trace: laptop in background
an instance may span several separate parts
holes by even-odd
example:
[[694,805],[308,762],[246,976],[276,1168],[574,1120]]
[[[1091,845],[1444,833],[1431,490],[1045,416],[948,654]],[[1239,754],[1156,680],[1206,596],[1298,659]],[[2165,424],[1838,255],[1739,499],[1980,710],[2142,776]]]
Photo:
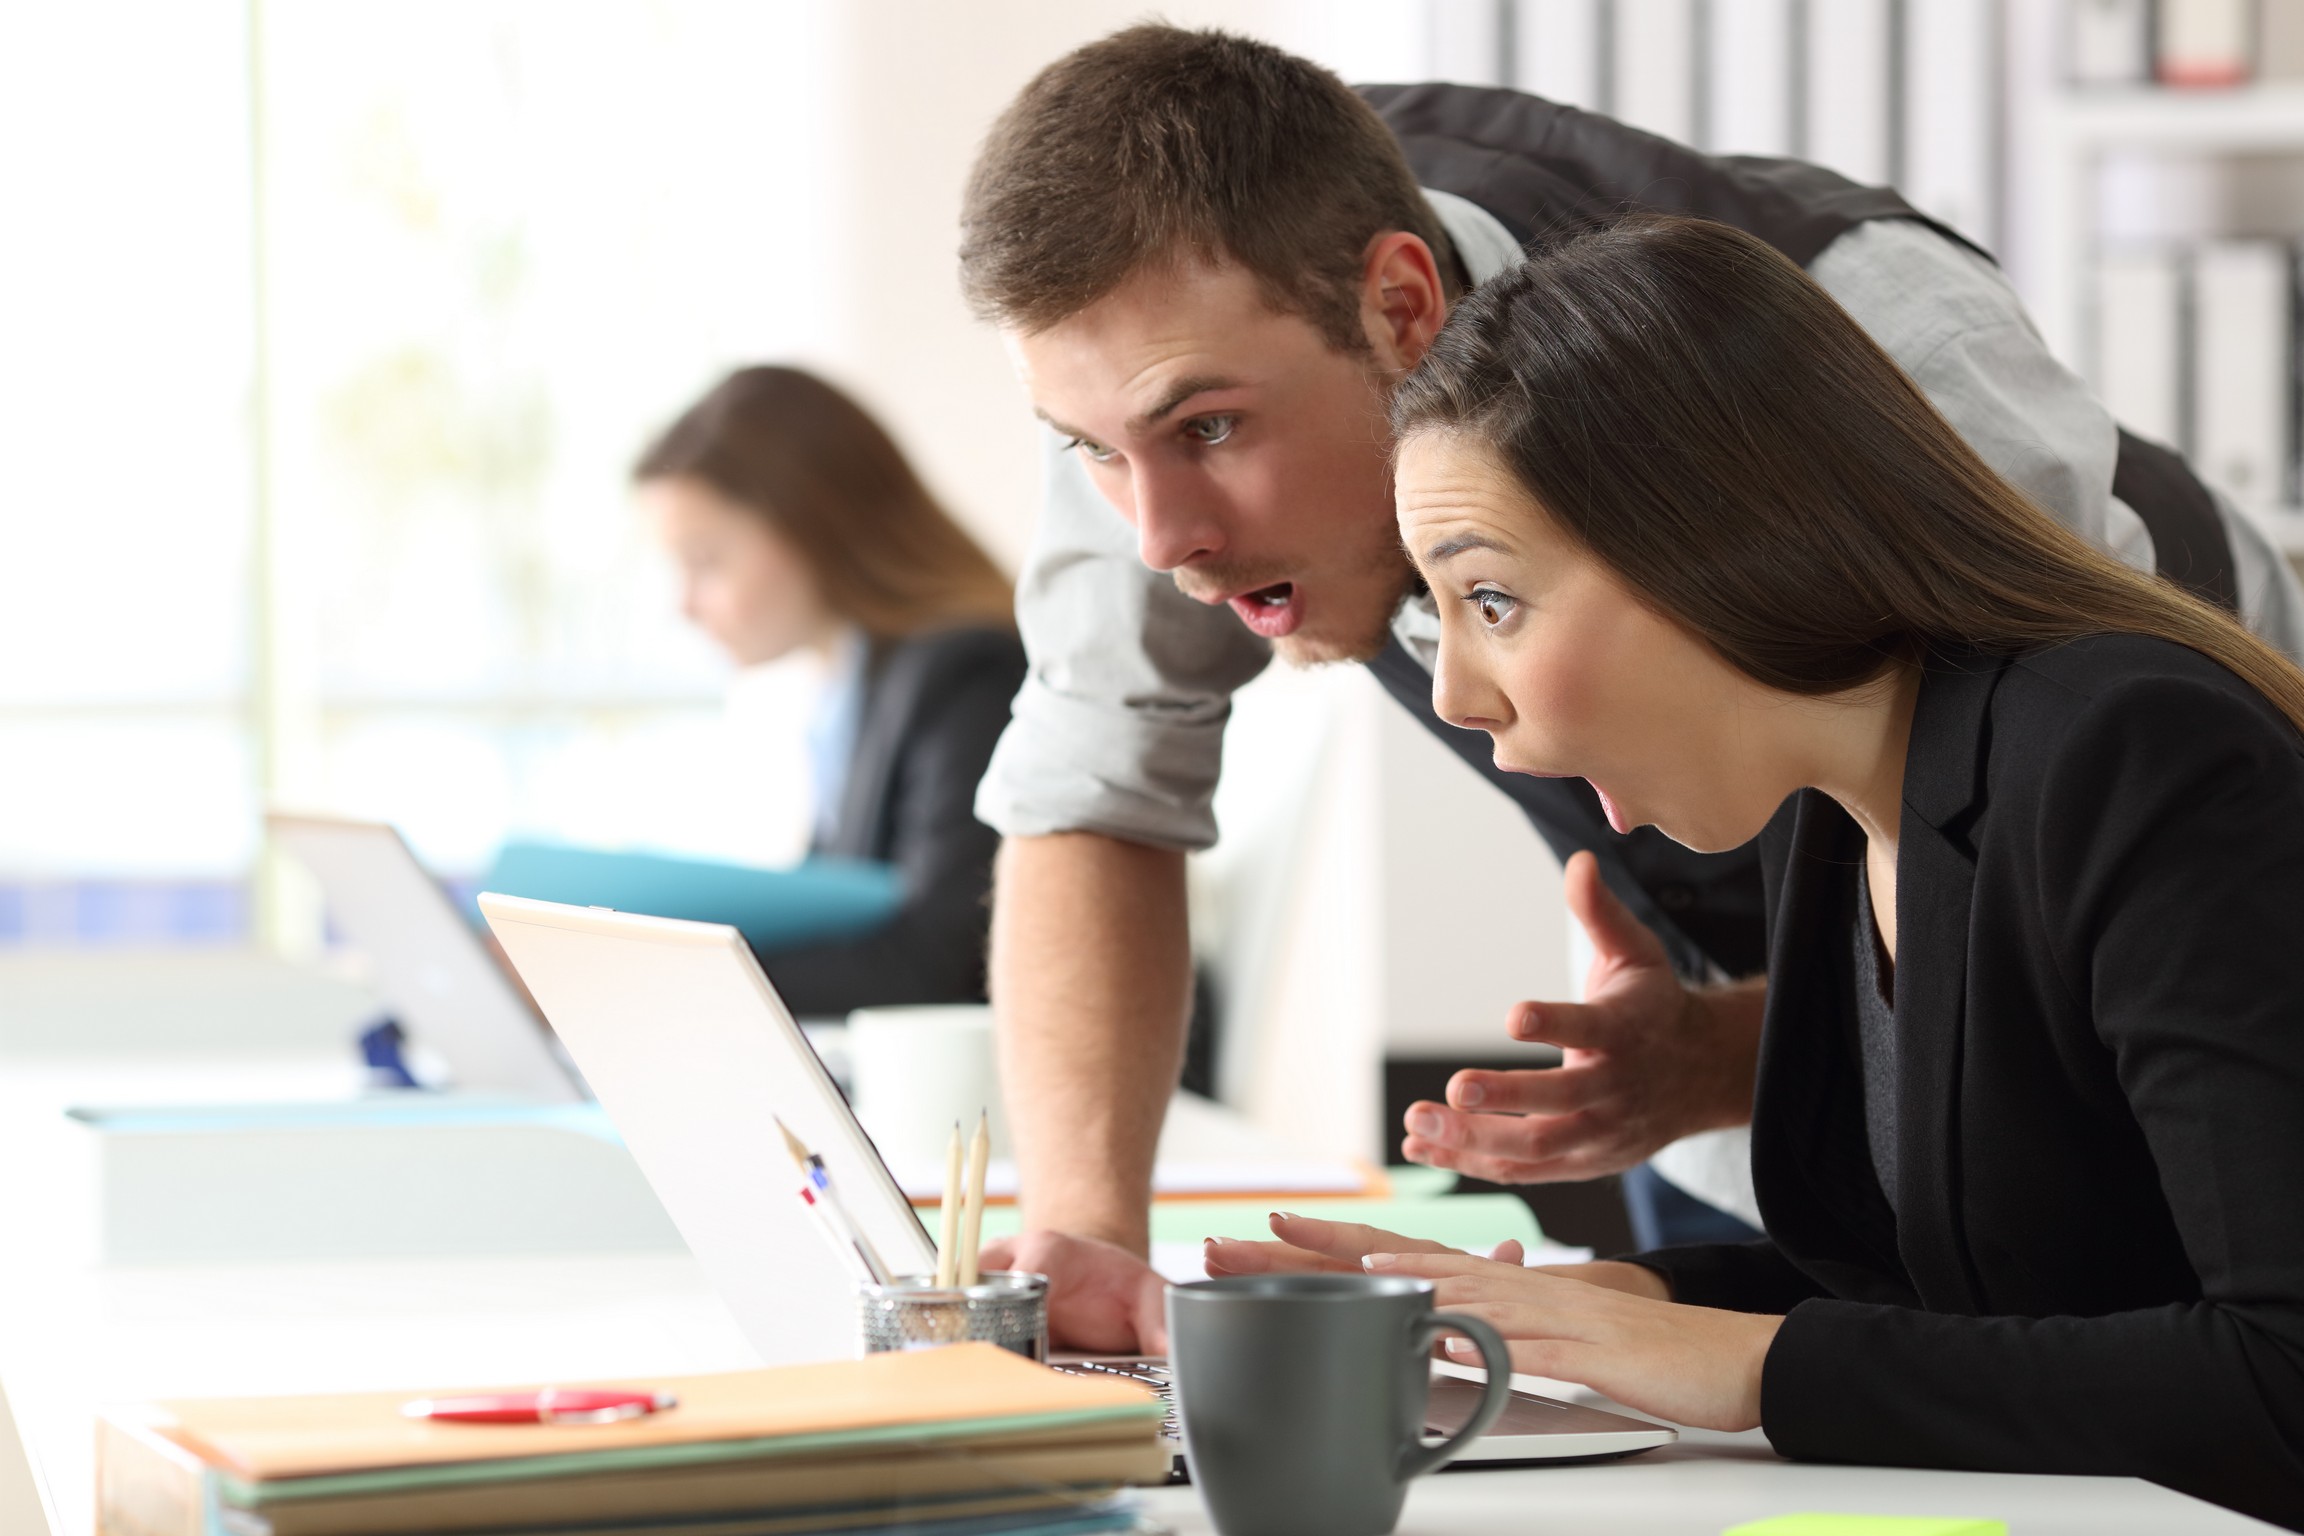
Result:
[[[822,1358],[851,1349],[858,1332],[854,1284],[796,1199],[798,1179],[771,1117],[779,1118],[823,1157],[851,1215],[896,1272],[919,1274],[934,1268],[934,1242],[740,934],[734,928],[483,894],[478,905],[512,964],[555,1029],[714,1287],[765,1364]],[[1669,1444],[1677,1431],[1622,1415],[1516,1391],[1497,1425],[1461,1457],[1456,1465],[1609,1458]],[[1466,1421],[1479,1388],[1451,1375],[1434,1379],[1427,1429],[1447,1433]],[[1165,1361],[1058,1356],[1058,1367],[1123,1374],[1164,1390]]]
[[274,811],[266,815],[267,832],[314,874],[336,929],[371,962],[370,981],[411,1038],[444,1060],[458,1090],[549,1102],[584,1099],[583,1085],[560,1058],[545,1024],[454,901],[423,867],[396,829],[387,824]]

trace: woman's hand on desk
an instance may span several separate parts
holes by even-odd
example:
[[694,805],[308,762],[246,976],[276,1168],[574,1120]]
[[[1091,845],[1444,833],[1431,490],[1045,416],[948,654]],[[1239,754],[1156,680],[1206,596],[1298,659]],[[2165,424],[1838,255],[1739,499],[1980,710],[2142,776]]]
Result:
[[1636,1265],[1614,1263],[1527,1269],[1462,1254],[1370,1254],[1364,1264],[1370,1273],[1408,1275],[1432,1280],[1440,1309],[1480,1316],[1504,1334],[1517,1372],[1579,1382],[1639,1411],[1696,1427],[1733,1431],[1759,1426],[1762,1369],[1781,1318],[1671,1303],[1661,1277]]
[[[1283,1272],[1364,1273],[1369,1254],[1428,1254],[1467,1257],[1461,1250],[1367,1225],[1275,1212],[1269,1220],[1278,1242],[1207,1239],[1203,1251],[1210,1276]],[[1657,1300],[1669,1300],[1669,1291],[1658,1273],[1635,1264],[1605,1261],[1563,1266],[1538,1266],[1538,1272],[1563,1276]],[[1492,1248],[1486,1261],[1516,1267],[1524,1263],[1525,1251],[1518,1239],[1508,1239]]]
[[[1275,1212],[1270,1219],[1276,1242],[1208,1238],[1204,1245],[1205,1266],[1210,1276],[1288,1272],[1363,1272],[1363,1258],[1375,1252],[1460,1254],[1460,1250],[1357,1223],[1340,1222]],[[1507,1240],[1491,1251],[1491,1259],[1517,1266],[1523,1259],[1523,1248],[1517,1240]]]
[[1764,987],[1748,983],[1699,990],[1686,987],[1674,973],[1662,942],[1607,890],[1589,852],[1571,857],[1564,873],[1565,900],[1593,943],[1595,955],[1582,1004],[1521,1002],[1512,1009],[1506,1030],[1516,1040],[1557,1045],[1565,1052],[1561,1066],[1549,1070],[1459,1071],[1449,1082],[1447,1103],[1419,1102],[1406,1111],[1404,1157],[1506,1185],[1588,1179],[1628,1168],[1686,1134],[1742,1123],[1749,1117]]
[[1507,1240],[1486,1258],[1372,1227],[1278,1213],[1270,1220],[1278,1242],[1210,1240],[1205,1247],[1210,1275],[1305,1271],[1360,1272],[1414,1276],[1435,1282],[1435,1303],[1444,1310],[1470,1312],[1494,1324],[1508,1341],[1517,1371],[1583,1383],[1635,1409],[1698,1427],[1735,1430],[1758,1425],[1761,1367],[1781,1319],[1671,1303],[1665,1279],[1641,1265],[1617,1262],[1523,1268],[1521,1244]]

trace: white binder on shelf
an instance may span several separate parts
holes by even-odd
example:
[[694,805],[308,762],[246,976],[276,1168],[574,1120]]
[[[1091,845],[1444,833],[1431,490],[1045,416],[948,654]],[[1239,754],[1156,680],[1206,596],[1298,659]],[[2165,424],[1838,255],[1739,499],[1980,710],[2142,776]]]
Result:
[[1696,138],[1697,34],[1696,0],[1615,0],[1612,11],[1614,29],[1610,48],[1612,76],[1611,114],[1624,123],[1687,144]]
[[2244,506],[2263,510],[2278,505],[2285,489],[2290,397],[2292,254],[2284,243],[2263,238],[2212,241],[2200,248],[2194,263],[2192,379],[2194,391],[2193,459],[2205,478]]
[[2258,77],[2270,82],[2292,82],[2304,80],[2304,0],[2262,0],[2259,44]]
[[2243,83],[2253,76],[2255,60],[2255,0],[2158,0],[2156,11],[2156,75],[2163,84],[2191,87],[2219,87]]
[[1512,0],[1512,82],[1517,89],[1566,105],[1598,111],[1604,108],[1603,54],[1604,0]]
[[1508,83],[1500,13],[1492,0],[1431,0],[1426,12],[1430,78],[1461,84],[1492,87]]
[[1993,94],[1996,88],[1994,30],[2000,10],[1995,0],[1933,0],[1932,4],[1903,8],[1903,161],[1899,187],[1916,206],[1987,247],[1996,244],[1996,192]]
[[2139,85],[2150,81],[2153,71],[2153,23],[2151,0],[2066,0],[2065,67],[2067,78],[2077,86]]
[[1714,153],[1789,156],[1795,154],[1793,102],[1795,50],[1799,43],[1793,28],[1795,0],[1709,0],[1706,70],[1707,122],[1704,126],[1704,147]]
[[2094,390],[2119,423],[2141,436],[2172,446],[2183,446],[2182,389],[2185,367],[2182,266],[2174,249],[2158,245],[2108,253],[2097,262],[2089,370]]
[[1892,181],[1889,109],[1894,96],[1890,75],[1893,65],[1892,8],[1888,0],[1833,0],[1803,7],[1806,29],[1804,156],[1868,185]]

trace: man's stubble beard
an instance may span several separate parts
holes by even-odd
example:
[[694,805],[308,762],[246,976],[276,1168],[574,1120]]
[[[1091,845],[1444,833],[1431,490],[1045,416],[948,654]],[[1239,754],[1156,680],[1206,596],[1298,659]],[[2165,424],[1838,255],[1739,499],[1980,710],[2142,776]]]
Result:
[[[1325,625],[1309,633],[1302,631],[1273,642],[1274,654],[1287,666],[1298,669],[1371,662],[1390,644],[1393,617],[1415,584],[1416,575],[1404,551],[1395,543],[1337,583],[1350,589],[1353,597],[1365,599],[1367,607],[1351,615],[1342,632],[1325,632]],[[1190,596],[1180,573],[1174,573],[1178,588]]]

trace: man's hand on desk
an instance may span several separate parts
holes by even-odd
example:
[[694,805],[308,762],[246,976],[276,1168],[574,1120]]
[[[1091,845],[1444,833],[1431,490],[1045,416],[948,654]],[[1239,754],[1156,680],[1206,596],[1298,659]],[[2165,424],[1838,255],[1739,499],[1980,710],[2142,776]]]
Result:
[[1095,1353],[1165,1354],[1164,1278],[1137,1254],[1105,1241],[1042,1229],[983,1244],[982,1267],[1046,1274],[1050,1279],[1049,1316],[1051,1343],[1057,1347]]
[[1595,858],[1581,851],[1568,861],[1563,879],[1567,904],[1594,943],[1585,1004],[1521,1003],[1506,1024],[1514,1039],[1562,1046],[1564,1063],[1551,1070],[1462,1071],[1450,1079],[1447,1104],[1419,1101],[1405,1115],[1404,1157],[1506,1185],[1595,1178],[1633,1166],[1684,1135],[1743,1123],[1749,1118],[1764,982],[1694,990],[1677,979],[1661,942],[1602,883]]

